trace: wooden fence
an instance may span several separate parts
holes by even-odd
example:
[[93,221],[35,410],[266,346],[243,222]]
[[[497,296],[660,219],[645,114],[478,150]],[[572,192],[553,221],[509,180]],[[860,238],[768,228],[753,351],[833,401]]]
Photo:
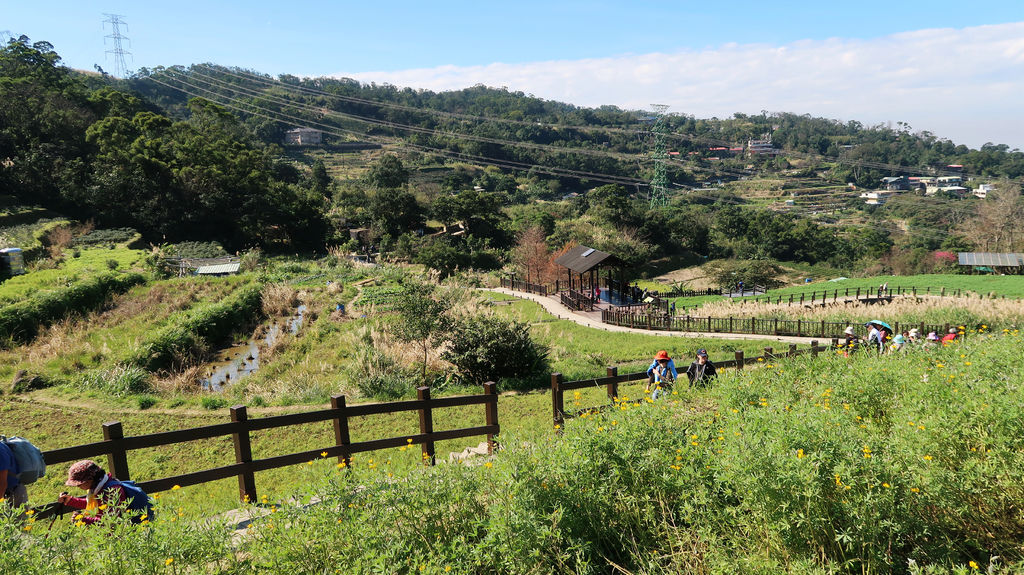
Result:
[[[813,304],[817,302],[823,304],[829,301],[836,302],[841,298],[870,299],[889,298],[893,296],[903,296],[934,295],[942,297],[961,297],[968,294],[960,289],[937,288],[910,286],[897,286],[881,291],[877,287],[863,288],[848,288],[797,293],[793,294],[761,296],[740,300],[741,303],[752,302],[756,303],[793,304]],[[987,297],[996,298],[995,294],[991,293]],[[986,297],[980,294],[979,297]],[[1005,295],[1001,297],[1005,299]]]
[[555,292],[553,289],[546,285],[538,284],[507,278],[501,278],[501,287],[517,291],[521,291],[546,296]]
[[571,310],[578,311],[585,311],[589,312],[594,310],[595,299],[591,297],[575,290],[563,291],[559,293],[561,303]]
[[[614,310],[602,310],[602,322],[625,327],[651,330],[714,333],[728,333],[822,338],[822,339],[841,338],[846,327],[852,325],[858,336],[866,337],[868,330],[862,324],[862,320],[845,322],[832,322],[800,319],[790,320],[774,318],[714,317],[680,316],[674,317],[656,314],[627,313]],[[918,328],[922,335],[932,331],[941,334],[947,333],[952,324],[901,323],[892,322],[895,334],[913,328]]]
[[[364,404],[348,406],[344,395],[334,396],[328,409],[254,419],[249,419],[245,405],[230,408],[231,422],[138,436],[124,436],[121,422],[109,422],[102,425],[104,441],[46,451],[43,455],[48,466],[107,454],[107,470],[117,479],[132,479],[126,454],[130,451],[230,435],[234,442],[235,462],[225,466],[157,479],[137,482],[148,494],[164,491],[176,486],[195,485],[235,476],[238,480],[240,498],[244,501],[257,502],[255,472],[304,463],[322,457],[336,457],[349,464],[353,454],[419,444],[426,464],[435,464],[435,442],[486,434],[489,452],[494,449],[494,435],[499,434],[498,413],[498,398],[495,382],[484,383],[482,395],[431,398],[429,386],[417,388],[417,400]],[[334,431],[334,444],[311,450],[253,460],[250,432],[317,422],[332,421]],[[353,417],[404,412],[417,410],[419,417],[419,434],[355,442],[350,442],[349,421]],[[451,430],[434,430],[433,410],[470,405],[485,405],[485,425]],[[50,516],[58,511],[58,503],[51,503],[36,509],[38,518]]]
[[[618,384],[644,380],[648,378],[646,371],[618,375],[617,367],[607,367],[606,377],[565,382],[561,373],[552,373],[551,378],[552,412],[554,429],[560,429],[564,424],[566,417],[574,417],[580,413],[598,411],[612,407],[619,396]],[[813,356],[817,356],[819,352],[829,350],[830,346],[819,346],[817,341],[812,341],[808,348],[798,349],[796,344],[789,344],[789,350],[781,355],[775,353],[772,347],[764,347],[764,356],[745,358],[742,350],[736,351],[733,359],[713,362],[717,369],[730,368],[743,369],[745,365],[763,361],[773,360],[779,357],[791,357],[809,353]],[[564,392],[605,386],[609,402],[600,406],[583,408],[576,411],[567,413],[564,407]],[[833,339],[831,346],[838,347],[838,339]]]

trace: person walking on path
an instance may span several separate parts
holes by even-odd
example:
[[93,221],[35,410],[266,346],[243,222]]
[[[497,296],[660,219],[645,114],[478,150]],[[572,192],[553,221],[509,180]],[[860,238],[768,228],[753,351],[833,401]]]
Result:
[[84,513],[76,515],[76,521],[88,525],[99,522],[106,514],[117,515],[124,508],[133,513],[131,519],[134,524],[146,520],[151,512],[148,496],[131,482],[123,483],[104,471],[98,464],[91,460],[81,460],[70,466],[66,485],[83,489],[87,492],[85,497],[75,497],[63,492],[58,499],[60,503],[74,509],[83,510]]
[[0,441],[0,485],[3,489],[3,500],[9,505],[13,507],[18,507],[27,503],[28,499],[27,491],[25,487],[20,481],[18,477],[21,471],[18,465],[13,451],[4,443]]
[[717,370],[713,363],[709,360],[708,355],[705,349],[698,349],[695,360],[691,363],[686,372],[689,380],[690,387],[706,387],[710,381],[717,375]]
[[657,352],[651,365],[647,371],[648,379],[648,383],[645,389],[645,393],[651,393],[651,399],[655,400],[667,394],[671,389],[673,382],[679,377],[674,363],[665,350],[661,350]]

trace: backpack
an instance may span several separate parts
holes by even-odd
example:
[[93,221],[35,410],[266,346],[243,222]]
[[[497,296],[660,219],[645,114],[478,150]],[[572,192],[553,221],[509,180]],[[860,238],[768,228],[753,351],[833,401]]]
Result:
[[26,439],[17,436],[7,437],[0,434],[0,440],[11,449],[19,469],[18,480],[23,484],[30,484],[45,476],[46,465],[41,450]]
[[127,510],[133,514],[132,520],[136,522],[141,521],[143,516],[150,520],[153,520],[153,506],[150,498],[134,481],[128,480],[114,480],[124,489],[127,500]]

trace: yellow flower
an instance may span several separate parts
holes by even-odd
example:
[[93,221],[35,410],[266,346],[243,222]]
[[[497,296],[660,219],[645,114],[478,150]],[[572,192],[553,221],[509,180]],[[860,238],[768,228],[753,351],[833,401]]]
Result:
[[451,571],[451,567],[450,566],[446,566],[445,568],[445,572],[449,572]]
[[798,459],[804,457],[804,450],[802,449],[798,449],[797,451],[797,455]]
[[165,561],[165,566],[170,566],[174,561],[174,559],[172,558],[167,558]]
[[171,489],[173,491],[179,490],[181,488],[180,485],[176,485],[178,484],[174,485],[173,485]]
[[328,453],[327,451],[322,451],[320,454],[321,457],[327,457]]
[[978,570],[979,568],[978,564],[975,561],[971,560],[973,561],[969,561],[969,566],[974,570]]
[[919,488],[914,487],[909,490],[914,493],[918,493],[920,491]]
[[484,466],[489,469],[493,467],[493,463],[489,461],[485,463]]
[[883,483],[882,486],[886,488],[890,488],[891,487],[890,484],[886,483]]
[[933,459],[932,456],[928,455],[925,455],[924,458],[925,460],[929,461]]

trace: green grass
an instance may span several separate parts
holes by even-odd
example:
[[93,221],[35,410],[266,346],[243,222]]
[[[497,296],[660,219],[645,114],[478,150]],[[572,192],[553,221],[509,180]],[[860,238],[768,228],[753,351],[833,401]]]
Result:
[[911,276],[881,276],[866,278],[854,278],[833,282],[824,280],[772,290],[766,295],[783,295],[805,293],[824,290],[833,291],[838,289],[841,293],[848,288],[877,289],[882,283],[888,283],[888,290],[893,291],[900,287],[918,287],[920,292],[929,286],[934,295],[940,288],[946,288],[947,293],[957,290],[986,296],[991,293],[1009,298],[1024,298],[1024,276],[967,275],[949,274],[927,274]]
[[0,305],[14,303],[41,291],[65,286],[83,278],[110,271],[108,264],[109,259],[117,262],[117,268],[122,271],[139,268],[142,258],[147,254],[140,250],[129,249],[123,246],[112,249],[105,247],[79,247],[79,257],[73,257],[74,248],[67,249],[58,268],[31,271],[27,274],[13,277],[0,284]]
[[495,312],[530,324],[532,338],[550,349],[551,371],[562,373],[567,380],[591,378],[604,375],[606,366],[618,366],[621,373],[645,370],[658,350],[666,349],[676,362],[677,369],[685,369],[697,349],[705,348],[712,360],[733,359],[735,351],[742,350],[747,357],[762,355],[764,346],[771,342],[744,340],[732,340],[712,338],[685,338],[607,331],[585,327],[568,320],[560,320],[548,313],[536,302],[520,300],[511,305],[495,307]]
[[[18,573],[120,572],[273,572],[530,573],[972,573],[1014,573],[1024,569],[1022,502],[1024,498],[1024,387],[1024,356],[1019,334],[982,336],[958,346],[896,356],[802,357],[741,372],[723,372],[713,387],[654,404],[622,405],[610,412],[568,420],[561,436],[551,431],[549,398],[544,393],[504,396],[498,402],[504,449],[495,458],[469,466],[420,467],[417,448],[359,455],[351,471],[338,470],[330,460],[257,474],[257,487],[277,509],[232,546],[228,529],[205,518],[235,503],[237,484],[227,480],[161,494],[156,521],[146,528],[80,529],[62,523],[47,536],[42,521],[24,527],[0,518],[0,557]],[[15,430],[33,430],[42,447],[60,446],[76,425],[78,440],[97,436],[102,413],[6,401],[0,412]],[[169,450],[148,450],[129,459],[138,479],[232,461],[230,442],[225,438]],[[253,447],[256,457],[331,444],[329,425],[311,425],[259,434]],[[224,421],[224,413],[155,413],[117,413],[129,434]],[[394,417],[356,426],[353,433],[400,435],[416,428],[415,418]],[[32,491],[33,499],[60,489],[61,466]],[[470,414],[451,414],[460,425],[473,424]]]

